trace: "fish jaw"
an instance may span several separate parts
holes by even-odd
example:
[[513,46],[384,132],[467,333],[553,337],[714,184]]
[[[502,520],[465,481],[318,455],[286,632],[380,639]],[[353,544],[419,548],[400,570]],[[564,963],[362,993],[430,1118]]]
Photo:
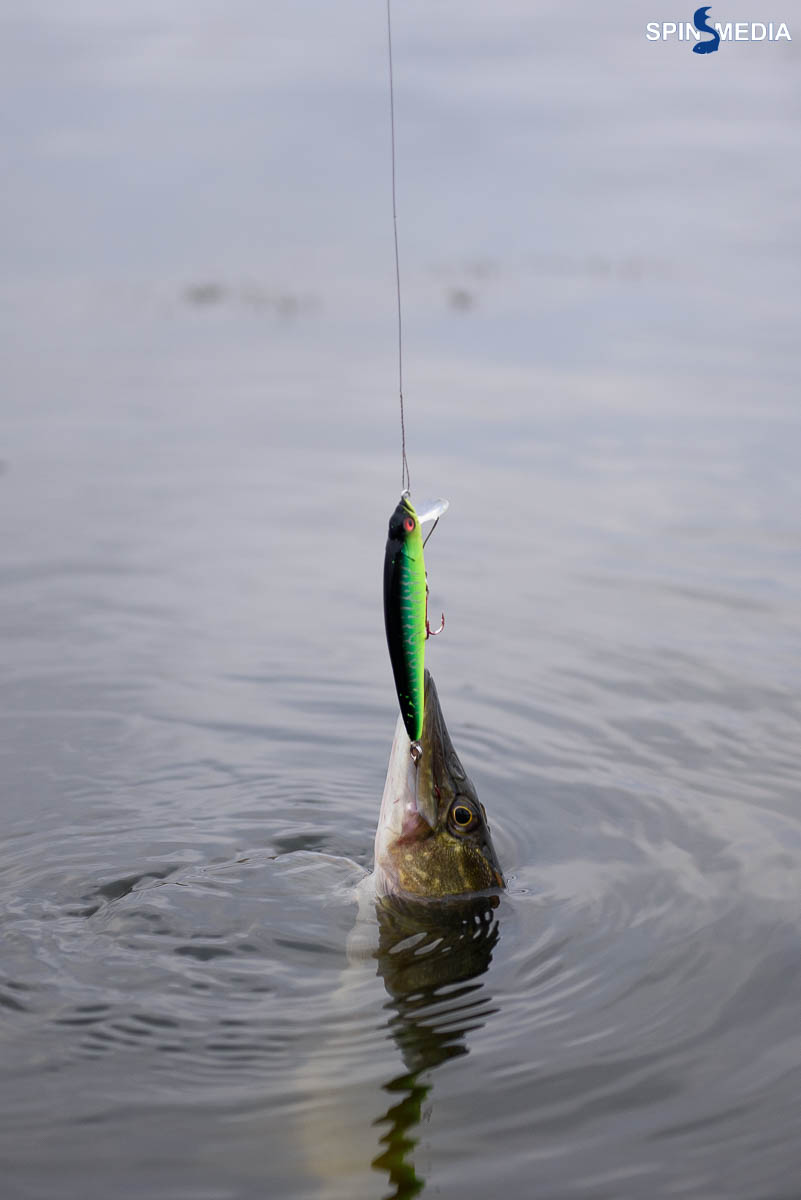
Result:
[[416,766],[411,753],[411,743],[402,714],[397,720],[385,783],[375,843],[376,871],[390,863],[392,849],[399,844],[407,844],[427,838],[437,828],[441,790],[436,786],[435,771],[440,766],[445,748],[452,750],[432,677],[426,670],[424,681],[424,711],[419,760]]
[[[397,722],[388,767],[375,842],[376,895],[404,895],[417,898],[439,899],[501,888],[505,886],[486,822],[486,815],[454,749],[447,730],[433,679],[426,671],[424,720],[417,766],[411,756],[411,744],[401,717]],[[473,804],[478,817],[478,829],[472,837],[459,838],[448,828],[448,815],[452,804],[460,799]]]
[[403,718],[399,716],[397,722],[387,771],[375,841],[375,872],[378,895],[394,890],[389,872],[392,848],[402,840],[411,838],[416,833],[424,833],[424,827],[432,828],[420,814],[417,803],[418,775],[411,753],[411,743],[404,725]]

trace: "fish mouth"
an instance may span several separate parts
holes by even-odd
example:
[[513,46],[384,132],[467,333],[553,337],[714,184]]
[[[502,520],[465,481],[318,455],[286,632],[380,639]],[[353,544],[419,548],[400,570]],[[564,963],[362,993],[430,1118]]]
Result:
[[398,718],[390,758],[376,837],[376,864],[382,863],[392,843],[417,841],[428,836],[437,828],[440,813],[461,791],[474,796],[473,789],[453,747],[444,719],[436,687],[430,673],[426,670],[424,680],[424,711],[423,730],[419,740],[420,754],[416,767],[411,752],[412,744],[405,729],[402,718]]
[[[427,671],[424,678],[424,719],[418,754],[411,755],[412,746],[401,717],[397,723],[384,790],[375,844],[375,873],[376,895],[431,900],[459,900],[504,887],[504,880],[491,839],[485,812],[451,742],[433,680]],[[460,801],[472,812],[470,831],[460,831],[455,821]]]

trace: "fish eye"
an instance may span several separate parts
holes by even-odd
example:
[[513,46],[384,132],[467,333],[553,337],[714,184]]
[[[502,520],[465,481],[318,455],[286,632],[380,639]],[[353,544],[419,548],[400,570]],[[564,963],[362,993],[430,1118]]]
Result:
[[467,831],[476,820],[473,810],[463,803],[458,802],[452,807],[450,815],[454,826],[461,831]]
[[404,520],[403,525],[405,530],[409,533],[413,531],[415,527],[415,523],[413,518],[411,516],[407,516]]

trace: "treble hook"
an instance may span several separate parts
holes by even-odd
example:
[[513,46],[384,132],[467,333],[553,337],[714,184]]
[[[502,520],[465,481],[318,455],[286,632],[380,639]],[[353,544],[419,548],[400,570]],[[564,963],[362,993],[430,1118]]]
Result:
[[441,623],[439,629],[435,630],[431,629],[428,614],[428,602],[429,590],[426,576],[426,591],[425,614],[425,620],[426,640],[431,636],[436,636],[444,630],[445,622],[444,611],[441,615]]

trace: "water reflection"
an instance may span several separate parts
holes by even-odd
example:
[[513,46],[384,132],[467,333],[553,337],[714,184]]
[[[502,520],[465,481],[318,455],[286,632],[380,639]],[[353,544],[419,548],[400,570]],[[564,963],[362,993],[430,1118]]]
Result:
[[380,1140],[384,1150],[372,1162],[373,1169],[386,1173],[391,1187],[385,1200],[408,1200],[422,1192],[426,1182],[417,1174],[412,1154],[419,1139],[413,1135],[422,1118],[423,1104],[433,1087],[428,1074],[445,1061],[469,1053],[466,1034],[482,1026],[495,1009],[480,977],[487,970],[500,932],[494,912],[499,898],[487,897],[438,906],[385,899],[376,905],[379,924],[378,971],[392,1000],[386,1006],[392,1013],[387,1025],[401,1052],[406,1070],[382,1086],[393,1102],[374,1124],[387,1127]]

